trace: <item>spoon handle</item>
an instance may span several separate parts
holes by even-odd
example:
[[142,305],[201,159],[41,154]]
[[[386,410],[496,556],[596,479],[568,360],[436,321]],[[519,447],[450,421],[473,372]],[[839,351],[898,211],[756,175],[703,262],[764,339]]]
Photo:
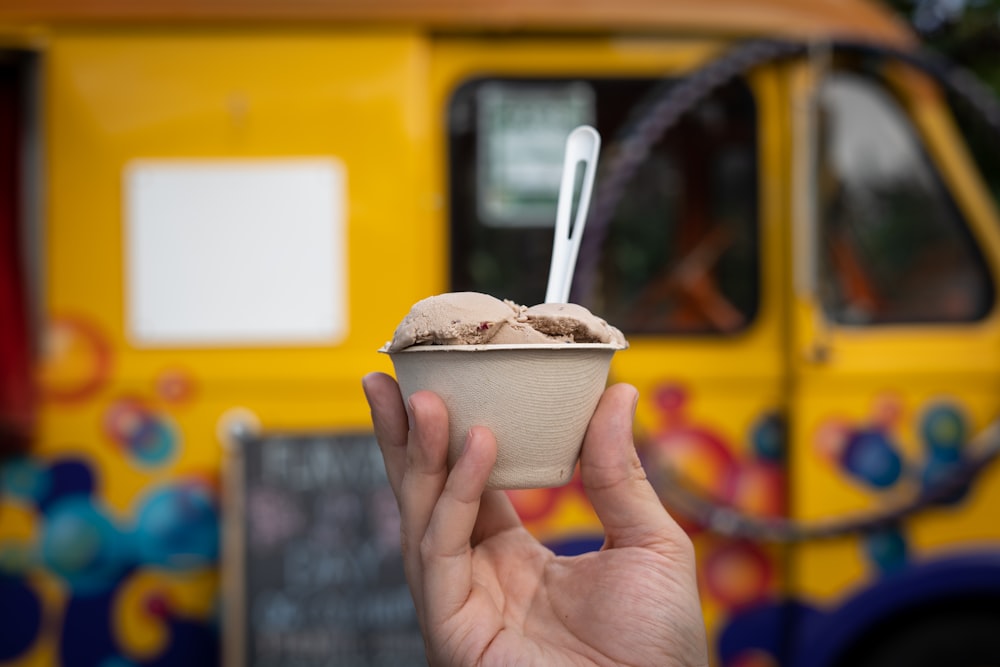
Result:
[[[547,303],[564,303],[568,301],[574,271],[586,221],[596,170],[601,140],[599,133],[592,127],[583,125],[574,129],[567,138],[561,185],[559,190],[553,248],[545,301]],[[581,162],[583,166],[583,177],[574,217],[573,204],[577,175]]]

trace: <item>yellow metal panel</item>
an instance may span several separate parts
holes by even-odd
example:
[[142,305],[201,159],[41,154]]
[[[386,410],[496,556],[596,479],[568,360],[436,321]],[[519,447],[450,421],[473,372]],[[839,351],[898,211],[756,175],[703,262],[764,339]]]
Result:
[[152,30],[144,32],[68,31],[55,38],[46,63],[47,130],[49,150],[49,299],[51,312],[82,314],[105,334],[117,352],[113,374],[120,378],[147,378],[178,358],[173,350],[131,350],[124,339],[121,229],[122,171],[135,158],[238,158],[336,156],[347,165],[348,211],[349,333],[343,345],[310,349],[184,350],[183,362],[206,386],[238,382],[245,393],[288,380],[330,383],[334,378],[359,377],[363,368],[388,366],[373,353],[415,298],[442,285],[442,230],[427,223],[434,204],[425,191],[427,111],[422,83],[426,65],[423,41],[409,33],[352,33]]
[[[267,429],[365,430],[371,426],[359,379],[368,369],[390,370],[388,360],[375,352],[412,302],[444,285],[444,230],[434,220],[425,159],[430,121],[426,97],[427,47],[423,37],[404,30],[373,32],[297,29],[100,29],[66,28],[39,36],[45,208],[45,362],[39,373],[44,395],[35,450],[23,469],[43,482],[56,464],[72,469],[84,518],[114,528],[95,536],[107,550],[139,533],[142,513],[160,493],[170,503],[215,494],[199,511],[205,531],[221,520],[218,490],[222,451],[218,434],[235,408],[245,408]],[[223,158],[228,160],[333,156],[346,165],[347,198],[348,337],[340,344],[291,347],[139,349],[128,344],[124,323],[123,172],[132,160],[143,158]],[[116,647],[137,660],[161,650],[166,640],[160,620],[141,617],[148,596],[164,596],[172,612],[208,627],[218,601],[218,574],[212,553],[205,552],[186,570],[159,572],[155,562],[140,559],[114,600]],[[17,659],[18,666],[58,663],[59,629],[76,575],[54,572],[41,542],[54,531],[51,517],[34,508],[34,519],[4,508],[15,520],[0,520],[0,546],[6,559],[28,553],[25,564],[2,563],[4,572],[20,572],[52,620]],[[163,446],[162,459],[144,460],[132,446]],[[45,488],[28,486],[29,501],[44,502]]]
[[[46,60],[46,105],[49,176],[47,281],[49,310],[56,322],[67,316],[87,326],[64,326],[43,377],[50,391],[67,390],[99,374],[94,390],[67,409],[63,400],[43,413],[40,455],[64,455],[77,448],[104,471],[107,501],[125,512],[143,487],[155,480],[193,470],[216,471],[220,456],[215,434],[220,417],[236,404],[253,410],[266,428],[362,428],[369,422],[358,379],[366,371],[390,366],[376,351],[414,300],[442,288],[443,229],[429,224],[433,203],[426,190],[427,109],[422,82],[426,67],[424,42],[410,34],[259,33],[252,31],[119,33],[70,30],[54,39]],[[343,345],[300,348],[133,349],[123,331],[122,170],[135,158],[205,157],[246,158],[334,155],[347,164],[348,201],[349,333]],[[119,402],[135,399],[160,416],[183,444],[179,459],[150,473],[127,468],[101,425]],[[170,399],[170,383],[184,385],[182,400]],[[97,348],[104,349],[105,363],[96,363]]]
[[[942,405],[962,420],[971,436],[996,419],[1000,397],[996,380],[1000,367],[1000,322],[995,309],[980,323],[842,327],[825,320],[815,294],[799,289],[792,300],[793,380],[789,488],[792,517],[805,523],[876,515],[910,502],[921,489],[921,476],[930,456],[922,419]],[[995,280],[1000,252],[996,212],[973,168],[935,88],[920,76],[896,72],[893,79],[932,158],[976,239]],[[979,549],[998,538],[988,508],[997,503],[996,470],[977,479],[971,493],[956,504],[928,508],[898,524],[910,563]],[[833,606],[878,581],[882,565],[868,551],[866,535],[858,533],[842,538],[809,542],[796,546],[789,562],[789,582],[795,595],[808,602]],[[897,482],[883,487],[860,480],[843,469],[839,455],[848,438],[864,432],[872,433],[901,457],[903,469]],[[803,108],[813,80],[801,65],[793,78],[793,103]],[[797,146],[808,137],[798,136]]]

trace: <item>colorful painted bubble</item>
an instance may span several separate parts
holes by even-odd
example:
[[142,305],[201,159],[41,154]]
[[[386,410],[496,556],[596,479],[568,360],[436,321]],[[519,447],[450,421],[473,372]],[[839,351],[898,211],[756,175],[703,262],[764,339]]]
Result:
[[48,400],[69,403],[82,401],[96,393],[108,380],[111,370],[111,346],[96,325],[81,317],[73,316],[58,316],[49,322],[45,337],[39,377],[43,396]]
[[870,560],[883,572],[888,572],[898,570],[905,566],[908,560],[908,551],[906,541],[899,529],[892,527],[872,532],[864,537],[864,548]]
[[7,494],[24,501],[36,504],[40,503],[48,494],[51,488],[52,480],[49,471],[36,460],[28,457],[18,457],[4,463],[0,468],[0,487]]
[[896,483],[900,478],[903,468],[902,459],[887,434],[880,430],[860,430],[849,434],[841,463],[844,469],[854,477],[877,488],[886,488]]
[[103,508],[98,507],[87,496],[71,496],[55,503],[50,509],[43,527],[41,550],[44,562],[55,574],[62,578],[73,591],[79,593],[87,593],[108,589],[132,561],[132,544]]
[[191,374],[181,369],[171,368],[161,372],[155,379],[155,387],[157,395],[164,401],[173,404],[178,404],[190,401],[195,393],[195,381]]
[[0,577],[0,661],[5,662],[21,655],[35,642],[41,629],[43,606],[41,601],[34,591],[29,588],[24,580],[7,577]]
[[706,590],[717,600],[730,609],[742,608],[764,599],[770,590],[773,578],[773,567],[759,546],[748,542],[738,541],[725,543],[710,551],[705,560],[703,575]]
[[779,414],[770,413],[764,415],[755,422],[751,429],[751,441],[754,452],[759,458],[769,461],[778,462],[783,460],[785,453],[785,442],[786,438],[784,421]]
[[162,465],[170,460],[177,450],[178,440],[176,429],[165,415],[156,413],[137,398],[122,398],[113,403],[106,412],[104,418],[104,429],[106,434],[138,463],[145,466],[155,466]]
[[967,430],[965,420],[956,407],[949,405],[935,405],[923,413],[920,422],[920,432],[927,447],[932,453],[934,457],[940,460],[958,460],[967,437]]
[[215,500],[209,490],[197,483],[183,483],[156,490],[148,496],[138,510],[135,527],[135,539],[141,561],[160,565],[174,570],[183,571],[211,565],[217,560],[219,551],[219,518]]

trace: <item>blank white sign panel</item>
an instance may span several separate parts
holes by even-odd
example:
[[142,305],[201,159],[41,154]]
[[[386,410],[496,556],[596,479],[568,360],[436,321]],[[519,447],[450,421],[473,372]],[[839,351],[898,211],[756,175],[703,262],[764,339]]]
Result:
[[223,160],[141,160],[128,165],[124,181],[125,212],[126,321],[131,341],[139,347],[333,344],[346,335],[346,201],[345,170],[339,160],[331,159]]

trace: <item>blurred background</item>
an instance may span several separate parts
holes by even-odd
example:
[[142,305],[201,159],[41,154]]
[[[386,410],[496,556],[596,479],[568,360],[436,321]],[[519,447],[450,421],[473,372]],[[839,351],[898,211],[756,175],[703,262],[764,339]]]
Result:
[[[217,665],[424,665],[420,636],[399,557],[398,513],[374,442],[359,377],[392,366],[378,351],[414,301],[442,291],[476,290],[531,305],[544,297],[565,139],[572,127],[590,123],[603,137],[600,169],[572,297],[626,332],[631,348],[615,356],[610,379],[638,386],[637,445],[651,482],[694,540],[713,665],[721,667],[1000,666],[1000,475],[996,468],[1000,406],[1000,0],[618,0],[611,2],[404,0],[254,2],[9,0],[0,4],[0,666],[129,667]],[[508,492],[528,529],[556,553],[574,555],[601,547],[603,535],[577,476],[565,487]]]
[[[1000,44],[1000,21],[997,17],[1000,9],[994,0],[951,0],[931,1],[909,0],[887,0],[886,4],[912,26],[925,48],[939,54],[973,74],[996,94],[1000,87],[1000,66],[994,57]],[[996,184],[998,161],[990,158],[989,151],[980,151],[980,163],[990,174],[991,182]],[[993,184],[993,193],[998,192]],[[974,146],[980,142],[971,141]]]
[[992,0],[886,0],[886,4],[912,25],[926,47],[930,48],[971,70],[984,81],[995,89],[998,83],[997,64],[992,56],[998,45],[998,3]]

